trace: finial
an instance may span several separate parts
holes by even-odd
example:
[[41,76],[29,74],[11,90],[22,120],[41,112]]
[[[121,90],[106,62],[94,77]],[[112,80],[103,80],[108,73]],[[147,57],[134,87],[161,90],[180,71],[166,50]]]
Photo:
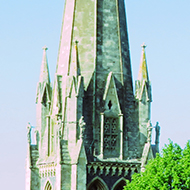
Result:
[[75,44],[75,48],[77,51],[78,47],[78,43],[79,43],[76,39]]
[[147,47],[143,41],[143,44],[140,46],[144,49]]
[[141,46],[142,48],[140,67],[138,76],[138,80],[141,81],[146,80],[144,81],[149,81],[148,74],[148,72],[146,60],[145,49],[147,47],[144,42]]
[[48,82],[49,84],[50,80],[49,71],[48,67],[47,54],[46,50],[48,50],[49,49],[45,46],[41,49],[43,49],[43,53],[41,67],[40,77],[39,82],[43,83],[44,82]]
[[46,51],[47,50],[48,50],[47,46],[45,45],[42,49]]

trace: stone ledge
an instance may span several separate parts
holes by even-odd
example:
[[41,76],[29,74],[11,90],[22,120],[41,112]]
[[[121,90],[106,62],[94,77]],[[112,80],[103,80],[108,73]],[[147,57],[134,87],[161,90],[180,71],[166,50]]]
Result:
[[113,163],[109,162],[105,163],[99,162],[92,162],[87,164],[87,168],[88,174],[96,175],[113,176],[126,176],[130,173],[132,176],[135,172],[136,173],[140,172],[141,163],[140,162],[134,163]]

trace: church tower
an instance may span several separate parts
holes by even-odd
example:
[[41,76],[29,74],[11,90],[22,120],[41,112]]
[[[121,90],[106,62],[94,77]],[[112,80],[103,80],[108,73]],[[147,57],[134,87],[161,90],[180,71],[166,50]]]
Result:
[[[158,151],[159,135],[157,135],[155,148],[151,143],[151,138],[152,126],[150,120],[151,86],[149,81],[147,65],[145,55],[145,45],[143,45],[142,55],[139,74],[134,95],[133,88],[129,48],[126,17],[124,0],[65,0],[65,5],[56,70],[53,87],[50,82],[46,51],[46,47],[43,48],[43,56],[40,77],[37,89],[36,101],[37,109],[37,125],[35,129],[35,136],[36,144],[31,144],[31,133],[32,129],[30,125],[28,127],[28,153],[26,163],[26,176],[27,188],[33,190],[89,190],[93,189],[110,190],[121,190],[125,184],[125,179],[131,179],[132,174],[141,170],[149,159],[154,157],[155,150]],[[159,133],[159,127],[157,123],[157,134]]]

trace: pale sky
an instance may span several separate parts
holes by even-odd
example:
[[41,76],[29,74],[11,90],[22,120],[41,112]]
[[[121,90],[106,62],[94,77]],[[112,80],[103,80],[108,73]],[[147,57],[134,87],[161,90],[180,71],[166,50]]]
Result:
[[[39,79],[40,69],[42,57],[42,48],[45,44],[48,48],[48,59],[51,77],[51,81],[53,81],[56,64],[63,12],[64,0],[51,1],[49,0],[34,0],[30,1],[18,0],[0,0],[1,4],[0,9],[0,81],[1,96],[0,113],[1,128],[0,133],[0,148],[1,152],[0,163],[0,177],[1,189],[12,190],[24,190],[25,186],[25,164],[27,140],[26,139],[26,126],[28,121],[35,127],[35,96],[37,83]],[[141,53],[141,45],[144,41],[147,46],[146,53],[149,73],[149,77],[152,83],[152,124],[155,125],[156,121],[159,121],[161,127],[160,146],[161,147],[168,143],[168,138],[184,147],[186,143],[190,138],[190,126],[189,122],[190,114],[190,47],[190,0],[126,0],[129,41],[130,45],[132,70],[133,74],[133,84],[137,78]]]

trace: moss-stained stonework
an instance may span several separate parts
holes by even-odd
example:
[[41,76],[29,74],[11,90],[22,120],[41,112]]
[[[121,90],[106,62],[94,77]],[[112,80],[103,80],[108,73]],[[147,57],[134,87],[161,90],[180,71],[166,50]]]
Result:
[[157,123],[156,145],[152,146],[150,142],[152,127],[150,120],[151,86],[148,76],[148,72],[145,54],[145,45],[143,45],[142,58],[140,66],[139,77],[136,83],[135,96],[133,90],[132,77],[125,8],[124,0],[65,0],[65,7],[55,76],[53,86],[50,82],[46,52],[48,48],[44,47],[40,79],[38,85],[36,98],[37,110],[36,145],[31,145],[31,127],[28,125],[28,134],[29,144],[26,168],[26,189],[41,190],[62,190],[107,189],[112,190],[121,189],[125,183],[125,179],[130,179],[132,174],[143,169],[148,159],[153,158],[156,149],[158,152],[159,134],[159,127]]

